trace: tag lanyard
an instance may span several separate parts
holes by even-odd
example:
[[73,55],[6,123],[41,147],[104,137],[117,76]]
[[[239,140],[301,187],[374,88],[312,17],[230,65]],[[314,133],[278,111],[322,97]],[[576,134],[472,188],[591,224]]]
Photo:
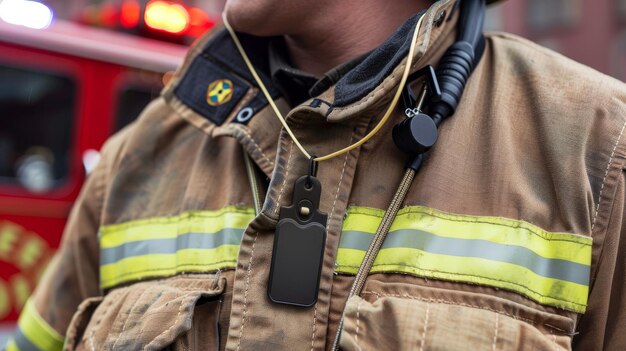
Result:
[[378,133],[391,116],[403,92],[412,64],[419,32],[424,16],[420,17],[416,24],[401,80],[389,107],[377,125],[362,139],[342,149],[321,157],[317,157],[308,153],[293,133],[256,71],[234,31],[228,21],[225,13],[222,13],[223,21],[250,72],[283,126],[300,151],[309,161],[309,173],[297,179],[294,185],[291,206],[281,206],[275,234],[267,293],[272,302],[302,307],[312,307],[317,301],[325,248],[328,215],[319,210],[322,188],[320,181],[316,177],[317,163],[336,157],[359,147]]
[[256,71],[239,40],[235,32],[230,25],[227,19],[225,11],[222,15],[223,22],[244,61],[253,77],[269,103],[277,117],[293,141],[304,156],[308,159],[312,159],[317,162],[328,160],[341,155],[357,148],[372,138],[377,133],[378,133],[391,116],[400,98],[410,72],[412,64],[418,36],[423,21],[424,15],[420,17],[415,27],[405,67],[397,90],[388,108],[382,118],[374,128],[363,138],[345,148],[320,157],[312,157],[300,143],[286,122],[284,117],[274,102],[271,96]]

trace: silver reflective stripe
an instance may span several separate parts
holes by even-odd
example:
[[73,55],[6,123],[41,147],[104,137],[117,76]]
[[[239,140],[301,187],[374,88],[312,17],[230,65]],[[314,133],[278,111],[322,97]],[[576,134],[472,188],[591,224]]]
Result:
[[[419,230],[406,229],[394,231],[389,233],[381,249],[400,248],[408,248],[421,250],[429,253],[462,257],[472,257],[513,264],[524,267],[541,276],[580,284],[585,286],[589,284],[590,266],[559,259],[553,259],[542,257],[525,247],[498,243],[477,239],[463,239],[437,236],[431,233]],[[361,250],[366,252],[374,235],[369,233],[354,231],[344,231],[341,237],[340,248]]]
[[14,337],[14,341],[20,351],[41,351],[38,347],[33,344],[24,334],[20,328],[18,327],[15,333]]
[[173,254],[180,250],[189,249],[213,249],[223,245],[239,245],[243,236],[244,230],[241,229],[226,228],[215,233],[188,233],[180,235],[177,238],[144,240],[125,243],[119,246],[101,249],[100,254],[100,263],[103,265],[114,263],[126,258],[151,254]]

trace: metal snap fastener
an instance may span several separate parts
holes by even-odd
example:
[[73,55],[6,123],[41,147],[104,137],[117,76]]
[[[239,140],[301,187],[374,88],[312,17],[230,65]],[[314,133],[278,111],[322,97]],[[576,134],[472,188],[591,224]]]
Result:
[[249,121],[254,114],[254,110],[250,107],[246,107],[239,111],[237,115],[236,120],[241,123],[245,123]]

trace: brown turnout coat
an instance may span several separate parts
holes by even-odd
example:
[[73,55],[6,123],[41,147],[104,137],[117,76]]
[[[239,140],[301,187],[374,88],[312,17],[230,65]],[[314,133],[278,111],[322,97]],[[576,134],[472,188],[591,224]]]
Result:
[[[405,117],[401,108],[375,137],[357,149],[320,164],[318,178],[322,185],[321,210],[329,215],[317,304],[308,309],[271,303],[266,292],[279,207],[291,204],[293,182],[306,173],[307,163],[267,105],[224,31],[200,39],[161,96],[132,124],[106,143],[100,164],[88,180],[69,220],[61,248],[32,299],[37,315],[65,339],[65,349],[126,350],[144,349],[319,350],[331,348],[340,316],[346,317],[340,347],[349,350],[444,350],[626,349],[626,236],[624,231],[626,144],[626,85],[523,39],[503,33],[486,33],[486,50],[469,81],[457,112],[441,126],[439,139],[417,175],[397,219],[398,237],[416,235],[434,245],[397,248],[392,241],[369,277],[362,295],[346,300],[362,250],[350,244],[369,232],[391,201],[403,173],[407,156],[394,147],[390,129]],[[311,153],[325,155],[361,139],[378,121],[396,89],[406,60],[402,59],[375,86],[338,105],[337,84],[297,107],[274,95],[298,138]],[[436,63],[454,39],[457,16],[451,0],[438,1],[425,13],[412,70]],[[211,105],[207,99],[207,86],[219,79],[233,83],[231,95]],[[191,245],[200,233],[223,233],[221,244],[200,250]],[[263,38],[244,37],[244,45],[250,53],[264,48]],[[173,240],[180,250],[154,242],[142,248],[138,243],[153,240]],[[262,204],[257,214],[251,183],[258,189]]]

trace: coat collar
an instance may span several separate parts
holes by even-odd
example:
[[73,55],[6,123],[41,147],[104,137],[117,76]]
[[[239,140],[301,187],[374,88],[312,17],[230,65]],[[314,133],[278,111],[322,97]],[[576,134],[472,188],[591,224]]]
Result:
[[[349,121],[352,117],[378,109],[387,101],[399,82],[406,63],[410,35],[419,16],[425,16],[414,56],[411,71],[415,71],[426,64],[436,62],[452,41],[458,14],[455,0],[441,0],[436,2],[427,10],[411,18],[402,26],[382,46],[375,50],[362,62],[314,99],[309,100],[291,110],[292,118],[297,118],[298,110],[323,114],[329,122]],[[218,29],[201,38],[191,49],[183,65],[163,91],[164,99],[186,119],[206,131],[226,123],[237,123],[245,125],[267,106],[267,101],[261,93],[226,31]],[[274,99],[281,99],[279,91],[273,86],[270,76],[268,48],[271,39],[240,34],[241,41]]]

